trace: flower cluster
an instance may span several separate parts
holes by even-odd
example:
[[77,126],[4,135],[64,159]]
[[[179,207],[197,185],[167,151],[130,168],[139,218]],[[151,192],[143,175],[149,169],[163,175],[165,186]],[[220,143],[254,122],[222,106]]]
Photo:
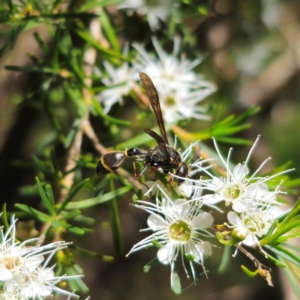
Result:
[[154,31],[160,28],[160,21],[166,21],[167,17],[172,14],[172,10],[175,10],[174,0],[159,1],[137,0],[126,0],[118,6],[121,9],[126,9],[130,11],[135,11],[141,15],[147,15],[148,20],[151,30]]
[[259,239],[266,234],[276,219],[284,213],[280,204],[277,199],[277,194],[283,193],[279,190],[280,184],[274,190],[270,190],[266,182],[270,181],[276,177],[292,170],[283,171],[272,176],[261,177],[257,175],[262,168],[271,158],[266,159],[253,174],[249,176],[248,162],[254,149],[259,141],[259,136],[254,143],[244,163],[239,163],[232,169],[230,165],[230,157],[233,149],[230,149],[226,161],[223,157],[215,140],[214,141],[215,147],[219,157],[225,168],[226,174],[220,177],[216,176],[208,168],[204,168],[202,163],[197,163],[198,168],[208,175],[208,179],[201,178],[197,183],[201,189],[206,191],[205,195],[202,195],[197,199],[201,204],[218,209],[217,205],[223,202],[232,209],[227,216],[229,223],[228,227],[232,228],[232,241],[249,246],[256,246],[260,247]]
[[[95,96],[104,106],[104,112],[109,112],[112,106],[117,103],[122,103],[123,97],[128,95],[134,87],[135,82],[139,81],[137,74],[142,71],[148,75],[152,80],[159,94],[161,107],[164,117],[165,123],[173,123],[190,118],[203,119],[210,119],[204,108],[197,105],[214,91],[216,86],[191,70],[201,63],[200,58],[192,61],[184,57],[178,58],[180,46],[180,40],[175,37],[174,46],[174,51],[170,55],[164,52],[157,39],[153,38],[153,44],[158,56],[149,54],[142,45],[135,43],[132,45],[137,51],[137,55],[132,61],[132,67],[126,61],[119,66],[114,68],[110,63],[104,61],[104,66],[109,76],[108,79],[100,72],[104,84],[106,85],[107,89]],[[128,50],[127,48],[123,55],[127,54]]]
[[[195,263],[201,265],[206,273],[204,266],[204,258],[212,254],[212,248],[210,242],[204,239],[214,236],[207,230],[212,229],[214,233],[212,214],[203,210],[206,206],[222,211],[219,206],[223,203],[231,208],[226,217],[230,224],[225,222],[222,226],[231,234],[231,240],[222,242],[235,246],[237,251],[241,244],[253,247],[258,247],[264,253],[259,243],[260,238],[266,235],[276,219],[284,213],[281,206],[277,199],[277,194],[283,193],[279,190],[280,183],[274,191],[269,189],[267,182],[290,170],[283,171],[272,176],[259,177],[258,173],[269,159],[265,160],[257,170],[249,177],[248,163],[252,153],[258,142],[259,136],[251,148],[244,163],[231,167],[230,160],[232,149],[230,149],[227,159],[224,159],[215,140],[214,142],[219,159],[223,163],[224,168],[217,167],[217,171],[225,168],[226,174],[220,177],[216,176],[216,170],[212,170],[212,159],[203,160],[197,159],[190,163],[191,175],[200,172],[209,176],[203,176],[199,179],[181,178],[185,181],[176,188],[178,195],[184,196],[184,199],[172,198],[169,190],[161,185],[160,181],[146,183],[152,186],[145,194],[146,196],[155,195],[156,199],[155,204],[147,201],[140,200],[135,203],[136,207],[147,211],[150,215],[147,220],[148,228],[142,231],[152,231],[153,233],[135,245],[128,254],[158,244],[160,247],[157,253],[158,262],[171,267],[171,285],[174,291],[172,279],[177,259],[179,255],[188,278],[191,273],[194,282],[197,278],[194,267]],[[187,150],[182,153],[182,158],[185,162],[195,144],[192,144]],[[190,268],[185,267],[187,261]]]
[[[113,105],[117,103],[122,103],[123,97],[128,95],[133,88],[135,83],[138,79],[138,73],[132,68],[130,66],[128,62],[124,62],[124,63],[115,69],[109,62],[105,61],[103,64],[108,75],[108,77],[104,77],[104,74],[98,69],[96,69],[97,74],[102,77],[102,82],[107,88],[102,92],[96,95],[96,99],[103,104],[105,113],[108,113]],[[125,47],[123,55],[127,57],[128,51],[128,47]]]
[[[55,291],[71,297],[77,297],[77,295],[64,290],[56,286],[60,281],[70,279],[80,276],[55,276],[54,271],[55,266],[47,267],[48,263],[57,251],[67,247],[68,244],[64,242],[56,242],[42,246],[28,246],[40,240],[37,238],[31,239],[21,243],[16,240],[16,221],[13,217],[10,227],[5,234],[1,229],[0,260],[0,299],[15,300],[43,299],[50,296]],[[46,260],[45,259],[46,254],[48,256]]]
[[172,275],[175,269],[175,264],[179,254],[181,257],[185,273],[189,276],[188,269],[185,264],[185,258],[188,257],[189,265],[194,280],[196,280],[196,276],[193,264],[194,262],[203,266],[203,259],[210,255],[212,251],[210,243],[202,240],[201,236],[211,236],[207,230],[213,223],[213,216],[209,213],[200,211],[198,206],[183,199],[173,200],[164,189],[157,185],[158,189],[162,195],[161,199],[157,196],[156,204],[144,201],[137,201],[135,206],[150,213],[147,222],[149,228],[144,230],[151,230],[155,232],[135,245],[128,254],[153,245],[154,242],[158,242],[161,246],[157,253],[157,258],[162,264],[171,266],[171,283],[172,289]]

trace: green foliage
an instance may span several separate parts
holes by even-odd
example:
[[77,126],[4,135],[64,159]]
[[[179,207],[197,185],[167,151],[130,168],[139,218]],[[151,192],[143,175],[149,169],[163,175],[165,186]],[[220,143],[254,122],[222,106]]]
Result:
[[289,210],[282,220],[278,220],[270,229],[268,233],[261,241],[261,246],[266,244],[271,245],[275,245],[280,244],[285,242],[291,238],[299,237],[300,235],[299,229],[300,221],[300,213],[299,215],[300,207],[300,199],[299,198],[291,210]]

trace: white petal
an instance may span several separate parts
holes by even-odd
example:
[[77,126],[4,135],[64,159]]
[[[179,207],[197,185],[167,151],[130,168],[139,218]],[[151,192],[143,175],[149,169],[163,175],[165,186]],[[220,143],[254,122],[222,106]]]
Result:
[[192,198],[191,197],[195,198],[200,196],[202,192],[202,188],[199,186],[192,183],[188,181],[183,182],[185,183],[180,184],[177,190],[180,196],[181,195],[182,195],[188,198]]
[[247,166],[242,164],[237,164],[239,165],[236,165],[233,171],[233,175],[236,180],[241,181],[246,177],[249,172],[248,168]]
[[168,224],[161,216],[157,214],[153,214],[148,217],[147,222],[148,226],[154,231],[159,231],[157,230],[165,229],[168,225]]
[[24,266],[29,270],[31,271],[35,269],[38,266],[44,261],[44,256],[42,255],[37,255],[30,257],[26,258],[25,263],[24,261]]
[[55,273],[54,273],[53,269],[50,268],[46,268],[44,269],[41,271],[40,271],[39,275],[44,281],[48,280],[47,281],[51,280],[55,277]]
[[178,216],[182,218],[184,218],[189,214],[190,210],[190,205],[187,201],[183,199],[179,199],[174,202],[174,209],[178,212]]
[[158,250],[157,255],[159,261],[163,264],[167,265],[171,263],[174,259],[176,247],[177,246],[173,243],[169,242]]
[[248,233],[246,238],[243,242],[243,244],[247,245],[248,246],[253,246],[258,244],[258,239],[254,234],[250,233]]
[[201,241],[201,245],[203,250],[203,254],[204,258],[205,258],[211,255],[212,253],[212,248],[211,243],[207,241],[203,241],[202,243]]
[[6,269],[5,267],[1,267],[0,270],[0,281],[7,281],[11,279],[12,277],[13,276],[11,271]]
[[191,242],[187,244],[185,248],[186,253],[189,254],[193,255],[195,261],[201,262],[202,263],[204,258],[205,258],[210,255],[211,255],[212,250],[211,245],[209,242],[201,242],[193,243],[195,242]]
[[274,207],[270,207],[267,212],[268,215],[269,213],[272,217],[272,221],[273,220],[279,217],[283,214],[285,213],[280,207],[272,206]]
[[204,195],[201,199],[204,204],[215,204],[219,202],[223,201],[223,198],[217,194],[210,194],[208,195]]
[[43,297],[47,297],[51,295],[52,291],[52,289],[51,288],[40,284],[34,281],[33,282],[23,285],[21,291],[21,295],[26,298],[23,299],[32,298],[38,296]]
[[239,213],[246,212],[249,205],[245,200],[237,200],[233,201],[232,209],[235,211]]
[[230,211],[229,213],[228,211],[227,217],[228,221],[233,225],[238,225],[242,223],[242,220],[238,217],[236,213],[232,211]]
[[192,220],[191,225],[196,228],[206,228],[210,227],[213,223],[214,220],[211,214],[206,212],[203,212],[198,215]]

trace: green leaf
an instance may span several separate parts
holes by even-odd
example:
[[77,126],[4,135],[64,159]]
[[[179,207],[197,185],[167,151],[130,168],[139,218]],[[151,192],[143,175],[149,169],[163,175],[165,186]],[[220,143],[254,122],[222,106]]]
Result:
[[185,257],[188,261],[194,262],[195,259],[193,255],[188,253],[187,254],[186,252]]
[[84,230],[80,228],[69,224],[64,222],[59,222],[59,225],[64,228],[69,232],[79,235],[83,235],[85,232]]
[[61,172],[60,169],[59,164],[58,164],[55,151],[53,147],[51,147],[50,153],[50,157],[54,171],[54,173],[58,175],[59,176],[56,176],[58,180],[60,177]]
[[[36,181],[38,189],[38,191],[43,202],[45,206],[49,212],[52,216],[55,215],[55,209],[52,203],[54,203],[54,199],[50,200],[48,198],[44,190],[38,177],[36,177]],[[48,187],[48,191],[50,191],[50,197],[54,198],[53,197],[53,195],[52,188],[50,187]]]
[[81,214],[81,211],[77,209],[75,210],[74,210],[66,214],[60,218],[60,220],[64,220],[73,219],[77,216]]
[[246,120],[259,112],[260,108],[256,107],[251,107],[245,112],[239,116],[231,115],[225,119],[216,123],[210,128],[204,131],[196,133],[191,133],[190,136],[193,136],[195,140],[200,139],[205,140],[203,139],[208,139],[214,137],[219,141],[228,142],[232,144],[240,144],[244,145],[250,143],[246,140],[239,138],[230,137],[232,138],[226,137],[226,136],[235,134],[250,127],[250,124],[239,124]]
[[52,188],[50,184],[46,184],[46,195],[50,203],[53,213],[54,215],[55,211],[55,207],[54,209],[55,203],[55,202]]
[[[109,203],[110,209],[110,216],[111,224],[113,239],[114,246],[117,254],[120,256],[123,254],[123,243],[122,238],[121,229],[118,211],[117,204],[115,196]],[[110,190],[115,190],[115,189],[112,178],[110,181]]]
[[75,291],[75,290],[78,291],[78,290],[82,293],[87,294],[89,293],[89,289],[88,287],[81,278],[74,278],[73,280],[69,280],[68,283],[70,290]]
[[285,227],[289,222],[290,224],[290,221],[293,217],[299,213],[300,209],[300,197],[296,202],[292,209],[290,213],[288,213],[286,217],[279,225],[280,228],[277,229],[281,230],[280,229]]
[[11,49],[15,46],[17,39],[21,31],[25,29],[27,25],[27,23],[21,23],[23,24],[13,25],[12,29],[8,31],[8,36],[9,38],[7,42],[1,47],[0,52],[0,57],[7,51]]
[[58,220],[57,219],[55,219],[53,220],[52,221],[51,225],[55,230],[56,231],[58,232],[61,226]]
[[82,68],[82,59],[81,54],[82,53],[73,51],[71,56],[68,58],[67,59],[68,65],[72,72],[72,74],[74,74],[79,81],[81,83],[82,87],[86,87],[85,74]]
[[296,255],[284,248],[278,245],[277,246],[273,246],[265,245],[265,247],[269,249],[275,253],[276,255],[281,257],[289,261],[299,267],[300,267],[300,260],[299,256]]
[[116,149],[123,149],[135,147],[146,144],[147,143],[151,141],[155,141],[150,136],[144,133],[141,134],[136,136],[128,140],[118,144],[116,147]]
[[285,268],[286,266],[287,268],[287,265],[283,263],[279,260],[278,260],[272,256],[268,254],[267,255],[268,260],[269,260],[273,263],[279,267]]
[[283,233],[280,235],[282,235],[290,231],[295,228],[300,227],[300,219],[299,221],[293,220],[296,218],[292,218],[294,219],[291,219],[291,222],[287,224],[284,228],[282,228],[280,232]]
[[181,285],[180,278],[177,272],[176,271],[172,271],[171,274],[171,288],[173,292],[177,295],[181,294]]
[[201,15],[206,16],[208,15],[209,10],[208,6],[204,5],[199,5],[197,8],[198,11]]
[[40,34],[41,33],[35,32],[34,31],[34,36],[40,47],[44,52],[46,54],[50,53],[49,52],[49,49],[47,45],[42,38]]
[[7,70],[21,72],[34,72],[44,74],[49,74],[56,75],[60,76],[60,70],[56,70],[48,67],[30,66],[5,66],[6,71]]
[[294,252],[295,252],[299,253],[299,257],[300,255],[300,248],[296,245],[291,244],[287,243],[284,243],[281,245],[288,249],[290,249]]
[[115,190],[105,194],[101,195],[97,197],[92,198],[74,202],[69,203],[66,208],[67,209],[76,209],[76,208],[80,209],[87,208],[106,202],[110,201],[114,198],[118,196],[120,196],[129,192],[132,188],[131,186],[125,186],[125,187]]
[[[60,122],[59,121],[53,109],[53,104],[51,100],[46,96],[45,99],[46,97],[44,104],[44,110],[47,116],[53,127],[57,133],[61,142],[64,143],[66,142],[66,138],[63,133]],[[47,95],[47,93],[45,90],[45,94]]]
[[[86,294],[89,292],[89,288],[86,285],[82,280],[81,277],[78,277],[68,281],[68,285],[70,286],[70,290],[75,291],[80,291]],[[83,270],[82,269],[79,265],[75,264],[68,268],[66,270],[66,274],[69,276],[75,276],[79,274],[83,274]]]
[[13,0],[7,0],[8,5],[9,7],[9,11],[11,15],[14,13],[15,9],[15,7],[12,1]]
[[94,99],[92,99],[92,108],[90,109],[94,109],[95,113],[101,117],[102,119],[114,124],[124,126],[131,126],[131,122],[115,118],[114,118],[103,112],[103,110],[99,103]]
[[218,137],[217,140],[221,142],[233,145],[233,144],[236,145],[249,145],[249,141],[245,139],[232,137]]
[[63,202],[59,208],[57,212],[57,214],[59,214],[65,209],[68,204],[74,197],[78,192],[78,191],[91,179],[87,178],[85,179],[79,183],[74,187],[72,188],[67,197]]
[[125,61],[130,61],[130,59],[126,58],[121,54],[120,53],[106,48],[96,41],[92,39],[90,33],[87,31],[80,30],[76,30],[75,33],[91,45],[104,54],[106,54],[109,56],[113,57],[118,58]]
[[38,170],[44,173],[48,174],[49,173],[44,171],[47,171],[44,169],[46,169],[42,161],[38,159],[35,155],[32,155],[32,158],[35,165]]
[[[296,299],[300,299],[299,281],[299,278],[298,271],[297,269],[294,273],[290,268],[287,268],[283,269],[286,274],[287,274],[288,280],[291,285],[296,297]],[[280,257],[279,256],[279,260],[283,261],[282,262],[283,264],[284,260],[284,259]]]
[[120,49],[117,37],[115,33],[115,31],[110,22],[110,20],[104,10],[101,13],[100,19],[101,23],[110,43],[115,51],[120,52]]
[[86,1],[81,4],[80,10],[83,11],[89,11],[95,8],[99,8],[99,6],[100,6],[104,7],[109,5],[121,3],[124,0],[102,0],[100,1],[97,0],[93,1]]
[[[263,246],[274,243],[277,243],[285,238],[284,234],[290,231],[294,228],[298,226],[299,226],[298,214],[300,210],[300,197],[296,202],[292,209],[287,212],[288,213],[284,215],[284,218],[280,223],[277,219],[276,223],[277,225],[276,227],[272,226],[273,231],[271,233],[270,229],[268,233],[259,243]],[[281,217],[280,220],[282,219]]]
[[[2,214],[0,216],[3,221],[5,228],[8,229],[10,227],[8,219],[7,210],[7,204],[5,203],[4,202],[2,210]],[[0,235],[0,242],[3,242],[2,237],[2,235]]]
[[68,149],[73,143],[78,133],[81,129],[82,116],[80,116],[74,120],[73,125],[71,129],[67,135],[64,146]]
[[90,217],[80,214],[75,217],[74,216],[74,221],[82,223],[86,225],[87,226],[93,226],[94,228],[94,224],[95,225],[97,221],[94,218]]
[[[264,235],[263,241],[267,241],[271,235],[274,230],[276,230],[276,229],[278,225],[278,220],[275,220],[271,226],[269,230],[265,236]],[[260,241],[260,243],[263,247],[264,244],[265,243]]]
[[243,265],[241,265],[241,269],[245,272],[245,274],[252,278],[256,276],[258,274],[258,270],[256,270],[253,272],[248,269],[248,268]]
[[231,255],[232,247],[227,245],[226,244],[223,248],[222,256],[220,264],[218,270],[219,273],[223,273],[227,270],[229,265],[230,265],[231,259]]
[[73,244],[72,244],[68,246],[68,248],[75,249],[77,253],[84,255],[82,256],[86,256],[94,258],[101,259],[106,262],[110,262],[114,261],[114,257],[105,255],[100,255],[92,251],[87,250],[80,247],[76,246]]
[[21,210],[26,212],[33,216],[40,221],[44,223],[51,223],[52,219],[51,217],[31,207],[27,205],[21,204],[15,204],[15,206]]
[[146,273],[148,273],[152,267],[158,263],[158,258],[156,257],[148,263],[143,267],[143,271]]

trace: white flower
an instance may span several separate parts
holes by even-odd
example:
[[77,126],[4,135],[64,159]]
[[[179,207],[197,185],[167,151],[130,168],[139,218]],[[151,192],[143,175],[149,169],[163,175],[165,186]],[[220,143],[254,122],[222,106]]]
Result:
[[138,201],[135,206],[144,210],[151,214],[148,218],[147,223],[149,227],[147,230],[155,232],[135,245],[133,247],[127,255],[144,248],[153,245],[153,242],[159,242],[162,246],[158,251],[157,256],[158,260],[163,264],[171,266],[173,272],[177,256],[181,255],[183,266],[187,275],[189,274],[185,264],[184,256],[189,257],[190,267],[194,281],[196,278],[193,263],[197,263],[203,266],[203,261],[207,256],[211,255],[211,243],[202,240],[199,235],[210,235],[205,229],[211,226],[213,222],[213,218],[210,213],[204,212],[200,212],[197,206],[182,199],[176,200],[174,203],[164,190],[158,184],[157,186],[163,195],[160,203],[158,199],[156,204],[144,201]]
[[[59,281],[79,277],[81,276],[64,276],[54,277],[53,267],[47,269],[47,265],[56,252],[67,247],[68,243],[62,242],[60,241],[42,246],[28,246],[39,241],[39,238],[30,239],[21,243],[16,240],[16,221],[13,217],[9,228],[5,234],[1,229],[0,258],[0,299],[18,299],[27,300],[36,298],[41,299],[50,296],[55,290],[69,296],[77,296],[72,293],[61,289],[55,286]],[[48,255],[46,262],[44,258]]]
[[[105,113],[108,113],[113,105],[117,103],[122,103],[123,97],[128,95],[132,89],[135,84],[135,81],[138,80],[138,73],[129,66],[128,62],[123,62],[119,67],[113,67],[109,62],[105,61],[103,63],[106,70],[109,76],[108,78],[103,77],[102,82],[108,87],[104,91],[96,95],[96,99],[103,104]],[[126,56],[128,48],[124,49],[124,56]],[[103,75],[101,71],[97,70],[100,75]]]
[[159,29],[160,25],[158,20],[166,21],[168,16],[172,13],[173,3],[177,1],[169,0],[162,1],[156,0],[126,0],[118,6],[121,9],[129,9],[133,10],[142,15],[147,15],[149,24],[152,31]]
[[248,210],[238,215],[235,211],[230,211],[227,216],[228,220],[233,226],[228,227],[233,227],[232,234],[234,238],[238,237],[241,242],[238,244],[243,244],[252,247],[257,246],[264,252],[261,247],[259,243],[259,238],[263,237],[269,230],[274,222],[276,218],[283,214],[283,210],[276,206],[261,207],[257,206],[256,207],[251,205]]
[[281,19],[284,13],[284,4],[279,1],[266,0],[262,0],[262,8],[261,19],[264,24],[270,29],[273,29],[277,27],[280,23],[282,19]]
[[225,205],[231,205],[233,210],[237,212],[246,212],[251,206],[255,207],[260,206],[267,206],[271,204],[275,205],[279,205],[276,199],[276,195],[280,193],[279,186],[273,191],[269,191],[268,187],[265,182],[269,181],[273,178],[277,176],[290,171],[291,170],[287,170],[269,177],[256,177],[260,170],[270,158],[266,159],[256,171],[251,176],[247,177],[249,170],[247,166],[250,157],[260,137],[258,137],[250,150],[245,162],[237,165],[231,170],[229,161],[232,149],[230,149],[226,162],[223,158],[218,148],[216,141],[214,140],[215,147],[220,158],[226,169],[226,177],[217,177],[204,168],[199,163],[199,169],[201,169],[212,178],[200,180],[203,188],[214,193],[202,196],[201,201],[207,205],[212,206],[224,200]]
[[146,52],[142,46],[138,44],[133,44],[139,53],[137,56],[137,61],[133,62],[133,66],[137,71],[146,73],[152,80],[156,88],[160,98],[160,102],[165,122],[168,123],[173,123],[190,118],[203,119],[209,119],[204,108],[197,105],[215,90],[215,86],[210,82],[205,80],[199,75],[198,75],[191,70],[200,63],[200,59],[191,61],[184,57],[178,58],[180,39],[175,37],[173,54],[169,54],[165,53],[155,38],[152,39],[153,43],[159,58]]

